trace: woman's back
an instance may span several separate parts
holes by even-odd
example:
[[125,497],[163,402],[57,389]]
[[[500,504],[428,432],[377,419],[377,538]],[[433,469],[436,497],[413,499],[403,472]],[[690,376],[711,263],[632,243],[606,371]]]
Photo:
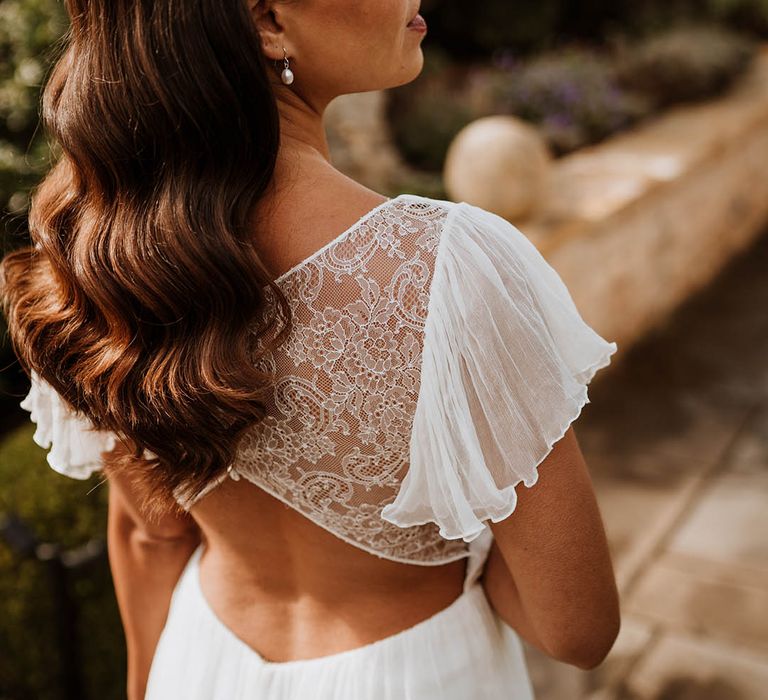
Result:
[[[475,206],[409,194],[385,199],[335,172],[322,122],[325,107],[338,95],[390,88],[413,80],[422,68],[423,19],[410,1],[332,0],[328,2],[132,3],[129,13],[120,4],[71,1],[72,32],[45,92],[46,123],[65,148],[34,199],[30,217],[32,244],[3,259],[3,295],[11,333],[33,381],[25,401],[53,469],[82,480],[105,466],[110,488],[109,556],[129,652],[129,698],[198,700],[403,700],[531,699],[519,635],[553,656],[584,667],[599,661],[616,635],[618,605],[607,546],[588,475],[570,426],[587,402],[587,385],[616,349],[584,323],[561,279],[512,224]],[[284,311],[291,326],[279,344],[269,343]]]
[[[560,280],[527,240],[508,222],[466,205],[407,194],[374,203],[339,233],[323,222],[301,233],[271,208],[271,241],[261,238],[265,260],[279,260],[284,241],[305,255],[276,264],[276,277],[291,306],[293,325],[287,340],[261,360],[261,368],[275,378],[264,420],[244,437],[228,473],[195,501],[178,498],[200,526],[206,551],[200,562],[200,586],[208,604],[226,628],[263,658],[278,662],[322,657],[366,645],[413,626],[445,608],[461,594],[473,541],[486,556],[488,540],[476,539],[481,518],[505,519],[515,507],[518,482],[531,486],[538,480],[537,468],[586,401],[586,385],[614,349],[582,322]],[[421,502],[421,514],[397,513],[396,498]],[[462,431],[454,451],[441,466],[439,452]],[[404,486],[413,454],[419,460],[409,486]],[[450,373],[455,359],[464,361],[464,377]],[[312,218],[292,210],[287,221]],[[341,192],[331,192],[325,201],[343,200]],[[397,525],[398,517],[411,516],[411,524]],[[442,414],[440,406],[456,403],[451,412]]]
[[[320,662],[336,666],[343,658],[354,667],[417,645],[426,656],[414,666],[435,665],[441,643],[430,628],[455,637],[470,618],[471,636],[484,638],[491,666],[506,665],[509,678],[527,698],[519,642],[509,627],[503,644],[498,640],[488,602],[476,592],[482,566],[492,553],[487,520],[499,537],[490,601],[545,651],[578,638],[584,624],[576,619],[576,637],[561,633],[559,621],[573,616],[568,603],[594,606],[613,578],[580,579],[606,564],[604,536],[585,470],[569,427],[587,402],[587,385],[616,349],[585,324],[560,278],[522,233],[504,219],[467,204],[405,194],[378,203],[276,278],[291,307],[292,326],[285,340],[259,357],[259,368],[273,379],[264,397],[265,416],[242,436],[229,469],[194,497],[180,487],[173,494],[198,525],[203,539],[182,574],[153,667],[152,697],[158,697],[182,677],[168,674],[168,664],[207,624],[208,634],[222,638],[211,649],[235,646],[255,667],[277,672]],[[98,467],[84,458],[95,450],[70,442],[75,434],[87,444],[88,433],[61,424],[53,433],[64,437],[51,464],[71,476]],[[526,511],[518,529],[513,525],[520,484],[533,487],[546,460],[560,466],[536,492],[553,501],[553,512]],[[35,420],[66,415],[39,381],[25,401]],[[568,564],[576,587],[571,595],[558,594],[557,577],[513,574],[517,566],[553,569]],[[542,608],[524,610],[517,598],[532,586]],[[538,552],[563,550],[557,561]],[[603,631],[595,636],[598,651],[603,648]],[[598,545],[585,555],[573,550]],[[465,683],[476,682],[464,669]]]
[[274,662],[321,657],[362,646],[406,629],[448,606],[461,593],[466,563],[465,559],[435,567],[422,567],[375,557],[343,541],[263,491],[245,482],[226,482],[193,509],[205,538],[207,554],[200,562],[200,582],[207,601],[222,623],[263,657]]
[[[370,643],[416,624],[449,605],[461,593],[467,558],[427,567],[371,555],[328,531],[247,479],[227,480],[190,509],[208,544],[209,554],[200,563],[201,585],[213,610],[236,635],[268,659],[276,661],[318,657]],[[355,303],[360,292],[341,294],[326,263],[329,257],[368,271],[377,261],[370,244],[388,239],[404,208],[349,180],[338,178],[331,187],[291,194],[290,203],[301,201],[301,212],[294,206],[263,202],[269,224],[256,239],[261,256],[285,291],[294,290],[297,332],[300,342],[306,342],[305,331],[329,305],[349,315],[350,302]],[[314,467],[314,474],[342,474],[340,446],[358,444],[363,411],[356,412],[357,428],[349,437],[314,424],[309,433],[335,436],[334,452]],[[296,292],[297,286],[307,281],[321,269],[328,280],[311,300]],[[283,356],[276,369],[276,382],[298,382],[297,365]],[[321,393],[331,374],[313,365],[301,379]],[[294,422],[305,406],[298,402],[281,414],[285,426]],[[296,482],[289,479],[273,487],[279,496],[290,499]],[[436,210],[422,218],[424,228],[443,219]],[[357,322],[371,331],[376,322],[369,314]],[[418,233],[412,230],[400,248],[407,249]],[[390,527],[390,544],[396,541],[397,527]],[[272,464],[261,464],[263,475],[273,470]],[[411,262],[418,262],[415,247],[409,251]],[[359,394],[369,399],[377,393],[370,389]],[[347,368],[340,373],[347,379],[356,375]],[[295,464],[295,455],[285,455],[284,461]],[[391,545],[386,553],[396,557],[397,549]],[[259,474],[252,470],[251,478],[260,483]],[[336,203],[337,212],[329,211],[329,203]],[[246,459],[265,459],[261,453]],[[272,402],[272,419],[278,411]],[[387,444],[386,433],[378,442]],[[405,197],[404,203],[419,200]],[[261,531],[267,537],[253,537]]]

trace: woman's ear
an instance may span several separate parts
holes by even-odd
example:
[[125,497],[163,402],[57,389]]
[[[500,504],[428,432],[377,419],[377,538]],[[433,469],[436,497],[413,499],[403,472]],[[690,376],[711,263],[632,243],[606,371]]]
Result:
[[262,52],[268,60],[283,60],[283,46],[290,56],[290,52],[285,43],[285,37],[284,28],[280,21],[281,8],[278,3],[273,0],[250,0],[248,7],[255,26],[261,39]]

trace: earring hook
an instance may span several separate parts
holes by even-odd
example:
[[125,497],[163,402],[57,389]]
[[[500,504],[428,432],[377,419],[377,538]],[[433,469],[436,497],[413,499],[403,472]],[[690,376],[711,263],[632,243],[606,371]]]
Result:
[[293,83],[294,79],[294,74],[290,67],[289,61],[285,47],[283,45],[284,59],[284,68],[281,74],[281,79],[284,84],[289,85]]

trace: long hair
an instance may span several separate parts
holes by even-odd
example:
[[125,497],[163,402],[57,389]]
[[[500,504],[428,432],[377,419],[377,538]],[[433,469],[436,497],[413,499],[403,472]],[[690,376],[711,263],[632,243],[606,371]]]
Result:
[[[244,0],[66,0],[71,25],[42,94],[42,123],[62,153],[33,193],[28,220],[32,244],[8,254],[0,264],[0,293],[13,347],[27,375],[34,369],[72,408],[90,418],[97,429],[112,431],[130,458],[117,460],[143,487],[145,512],[150,517],[177,507],[173,492],[180,486],[193,498],[231,463],[241,434],[265,416],[263,397],[271,378],[255,367],[259,358],[283,339],[290,327],[289,304],[253,248],[252,208],[271,184],[280,142],[278,112],[259,38]],[[275,327],[279,315],[287,324],[258,354],[254,342]]]

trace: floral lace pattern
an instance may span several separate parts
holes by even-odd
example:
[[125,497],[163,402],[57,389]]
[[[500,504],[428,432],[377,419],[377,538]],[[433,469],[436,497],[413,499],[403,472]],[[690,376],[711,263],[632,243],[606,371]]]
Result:
[[468,556],[466,542],[442,539],[434,523],[402,528],[380,518],[382,508],[393,500],[407,470],[412,422],[418,397],[423,338],[429,292],[440,233],[451,203],[408,194],[384,202],[331,242],[276,280],[290,303],[294,329],[280,347],[263,358],[257,366],[275,376],[274,389],[267,399],[267,417],[244,436],[228,475],[254,483],[342,539],[378,556],[408,562],[438,564]]
[[[440,564],[487,552],[490,533],[487,524],[508,518],[517,506],[516,486],[537,484],[539,466],[588,402],[587,384],[618,348],[587,325],[562,279],[525,235],[504,218],[473,205],[406,194],[382,202],[336,238],[277,279],[291,309],[291,329],[282,343],[254,361],[272,380],[265,391],[266,417],[246,431],[227,470],[195,497],[197,501],[229,478],[248,480],[341,539],[382,558],[425,565]],[[98,455],[112,443],[112,436],[91,429],[36,375],[23,406],[38,425],[34,441],[51,448],[49,463],[61,473],[83,480],[100,467]],[[183,486],[174,495],[183,508],[190,509],[195,501]],[[271,286],[265,286],[265,314],[275,307]],[[264,350],[270,341],[257,332],[254,326],[256,349]]]

